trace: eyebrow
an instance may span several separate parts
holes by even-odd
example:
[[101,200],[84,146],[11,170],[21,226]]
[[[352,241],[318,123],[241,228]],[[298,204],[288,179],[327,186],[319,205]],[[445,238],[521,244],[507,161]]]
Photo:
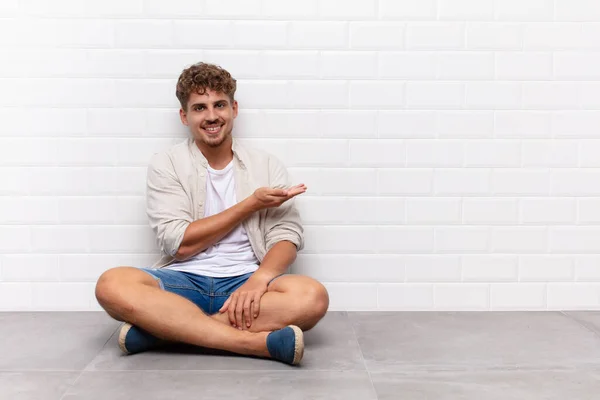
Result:
[[[225,102],[223,103],[229,104],[227,100],[225,99],[220,99],[222,100],[218,100],[214,102],[213,101],[213,105],[219,104]],[[201,106],[206,106],[206,103],[195,103],[190,106],[190,107]]]

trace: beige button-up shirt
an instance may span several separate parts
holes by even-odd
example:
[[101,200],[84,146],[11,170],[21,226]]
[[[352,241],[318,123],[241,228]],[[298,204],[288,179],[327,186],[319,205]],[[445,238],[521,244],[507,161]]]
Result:
[[[206,197],[207,161],[191,137],[187,140],[153,156],[147,171],[147,213],[150,225],[156,236],[158,246],[161,251],[161,258],[151,267],[156,269],[164,267],[175,261],[175,256],[181,244],[187,226],[194,221],[203,218]],[[286,240],[295,244],[298,251],[304,248],[304,233],[299,213],[292,198],[276,208],[264,209],[254,213],[242,223],[247,233],[252,248],[260,263],[271,246],[280,241]],[[233,137],[232,149],[234,154],[234,174],[237,202],[242,201],[260,187],[287,188],[291,186],[287,170],[281,161],[274,156],[264,151],[244,146]]]

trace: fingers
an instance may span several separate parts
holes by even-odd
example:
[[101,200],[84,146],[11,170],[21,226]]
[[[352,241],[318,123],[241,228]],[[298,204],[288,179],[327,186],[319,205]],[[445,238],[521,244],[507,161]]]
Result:
[[270,203],[277,203],[283,201],[285,201],[287,196],[286,196],[267,195],[266,196],[266,200]]
[[247,296],[247,297],[244,303],[243,310],[243,315],[246,321],[246,327],[248,328],[251,326],[252,322],[252,314],[251,309],[252,303],[255,299],[251,296]]
[[305,184],[300,184],[291,187],[287,189],[271,189],[271,192],[267,194],[268,196],[283,197],[288,197],[292,195],[296,195],[305,192],[307,188]]
[[227,310],[227,308],[231,300],[231,296],[230,296],[223,305],[219,311],[221,313]]
[[240,329],[242,329],[243,323],[243,309],[245,301],[246,295],[246,293],[243,293],[239,296],[235,312],[235,316],[236,326]]
[[236,327],[235,322],[235,312],[237,303],[238,293],[234,292],[227,301],[231,300],[231,301],[228,308],[228,315],[230,323],[232,326]]
[[279,205],[288,200],[300,194],[304,193],[307,189],[305,185],[301,184],[290,188],[286,190],[279,189],[275,189],[270,193],[266,195],[267,200],[278,205]]
[[257,294],[254,299],[253,304],[253,317],[255,320],[258,316],[260,311],[260,300],[261,296]]
[[300,194],[301,194],[307,191],[306,186],[302,186],[295,188],[290,188],[292,189],[288,190],[288,199]]
[[262,187],[256,190],[253,195],[258,199],[262,208],[278,207],[286,201],[302,193],[306,192],[307,188],[305,184],[300,184],[286,189],[280,188],[276,188]]
[[286,189],[272,189],[271,193],[269,193],[270,196],[274,196],[283,197],[287,196],[288,192]]

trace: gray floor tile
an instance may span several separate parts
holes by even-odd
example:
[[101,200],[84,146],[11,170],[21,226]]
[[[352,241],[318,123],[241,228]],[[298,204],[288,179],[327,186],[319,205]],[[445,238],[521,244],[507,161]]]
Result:
[[[117,345],[117,336],[115,334],[89,366],[87,371],[136,370],[280,370],[286,371],[298,369],[273,360],[242,356],[222,351],[184,345],[172,345],[146,352],[130,355],[122,354]],[[329,312],[312,330],[305,332],[305,353],[300,368],[304,370],[365,370],[364,364],[361,357],[360,350],[352,329],[350,322],[345,312]]]
[[520,400],[524,399],[533,400],[541,399],[548,400],[561,400],[568,399],[587,400],[598,399],[600,391],[600,373],[591,371],[473,371],[471,372],[437,372],[421,374],[373,373],[371,375],[379,400],[430,400]]
[[414,312],[396,313],[388,312],[372,313],[348,313],[354,327],[369,370],[380,372],[400,372],[408,370],[424,370],[507,367],[532,368],[566,368],[576,366],[598,366],[600,362],[600,337],[576,322],[557,312]]
[[72,385],[80,374],[80,371],[62,371],[58,372],[44,371],[27,371],[23,372],[0,372],[0,399],[7,399],[32,400],[59,400],[66,391],[70,385]]
[[583,325],[599,334],[600,336],[600,311],[570,311],[565,313],[567,317],[575,319]]
[[99,352],[105,343],[118,326],[118,322],[112,319],[104,312],[5,312],[0,314],[0,370],[82,370]]
[[354,399],[367,400],[377,398],[366,371],[254,371],[128,371],[124,372],[85,372],[72,388],[64,395],[64,400],[84,399],[88,400],[173,399],[200,398],[204,400],[241,399],[249,400],[290,399],[325,399],[329,400],[344,399]]

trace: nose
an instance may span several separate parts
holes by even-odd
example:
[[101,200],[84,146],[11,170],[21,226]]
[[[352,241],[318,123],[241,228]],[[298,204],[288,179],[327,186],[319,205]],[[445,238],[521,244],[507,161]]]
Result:
[[217,116],[215,111],[214,108],[208,108],[207,113],[207,121],[212,122],[216,121],[217,120]]

